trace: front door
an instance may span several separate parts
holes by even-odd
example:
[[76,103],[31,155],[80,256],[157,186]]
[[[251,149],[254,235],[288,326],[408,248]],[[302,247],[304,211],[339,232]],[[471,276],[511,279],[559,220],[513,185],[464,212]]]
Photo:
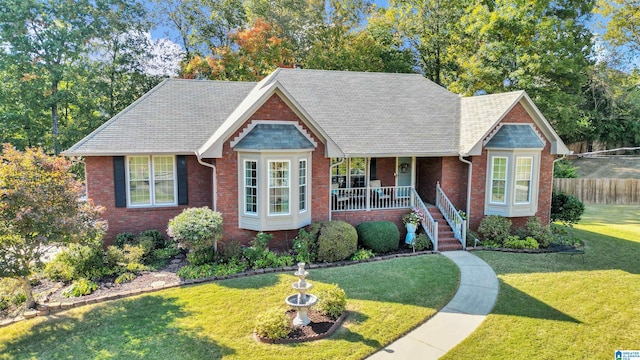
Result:
[[397,197],[400,198],[410,197],[410,187],[412,184],[412,169],[413,169],[411,157],[397,157],[396,172],[397,175],[396,180],[396,186],[401,187],[408,187],[404,188],[398,189]]

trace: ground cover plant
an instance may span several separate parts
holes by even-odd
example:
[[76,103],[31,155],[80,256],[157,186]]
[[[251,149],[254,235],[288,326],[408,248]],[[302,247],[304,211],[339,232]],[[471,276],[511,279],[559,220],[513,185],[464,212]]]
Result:
[[618,349],[637,349],[640,336],[640,306],[640,221],[640,206],[602,206],[588,205],[580,223],[568,230],[585,244],[584,264],[579,257],[553,254],[522,254],[480,251],[473,253],[484,259],[497,273],[500,283],[500,291],[495,309],[472,335],[446,355],[444,359],[579,359],[603,359],[614,358],[614,351]]
[[40,318],[13,324],[0,330],[0,358],[165,358],[200,359],[361,359],[377,350],[425,320],[448,302],[457,289],[459,274],[457,267],[445,257],[437,255],[426,255],[341,267],[311,270],[308,279],[315,285],[311,293],[318,294],[331,289],[333,282],[346,291],[347,299],[347,317],[341,328],[328,339],[308,343],[281,345],[272,345],[254,342],[252,335],[257,317],[275,306],[285,312],[284,298],[293,293],[290,285],[298,279],[291,274],[273,273],[165,290],[160,292],[88,306],[58,314],[47,322]]

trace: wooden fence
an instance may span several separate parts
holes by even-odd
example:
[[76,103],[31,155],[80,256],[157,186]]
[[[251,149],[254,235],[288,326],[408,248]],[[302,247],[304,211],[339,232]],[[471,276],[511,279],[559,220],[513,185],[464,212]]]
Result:
[[616,179],[568,178],[556,178],[553,183],[554,190],[575,196],[585,203],[590,204],[616,204],[625,205],[640,204],[640,179]]

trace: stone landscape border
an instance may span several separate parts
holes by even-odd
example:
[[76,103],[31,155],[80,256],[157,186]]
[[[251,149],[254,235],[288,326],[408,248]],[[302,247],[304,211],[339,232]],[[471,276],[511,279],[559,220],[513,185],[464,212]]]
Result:
[[[157,286],[152,286],[139,289],[130,290],[90,299],[71,299],[61,302],[52,302],[43,304],[39,304],[35,310],[29,310],[18,316],[0,321],[0,328],[25,320],[34,318],[38,316],[46,316],[59,313],[74,308],[78,308],[87,305],[101,303],[118,299],[130,297],[171,288],[224,280],[269,273],[291,272],[297,270],[297,265],[277,268],[269,268],[249,270],[239,273],[222,276],[217,276],[195,279],[184,279],[177,283],[170,283]],[[368,262],[376,262],[396,258],[416,256],[439,253],[432,251],[419,251],[415,252],[411,252],[377,256],[368,259],[357,261],[342,261],[331,263],[319,263],[307,265],[307,269],[317,269],[347,266]]]
[[261,336],[254,332],[254,339],[259,342],[270,344],[282,344],[299,343],[317,340],[323,339],[333,334],[338,328],[342,323],[344,319],[347,315],[348,311],[344,311],[327,331],[323,333],[314,335],[297,338],[271,339],[265,338]]

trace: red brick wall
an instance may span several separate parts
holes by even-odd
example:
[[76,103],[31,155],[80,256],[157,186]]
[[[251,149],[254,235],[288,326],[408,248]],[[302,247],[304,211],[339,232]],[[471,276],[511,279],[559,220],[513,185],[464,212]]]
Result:
[[402,238],[406,237],[406,230],[402,221],[402,216],[408,212],[408,209],[393,209],[391,210],[382,210],[360,211],[354,211],[334,212],[332,215],[332,220],[337,220],[344,221],[354,226],[356,226],[363,222],[378,221],[390,221],[395,223],[398,227]]
[[[476,229],[484,216],[484,207],[486,183],[487,157],[487,150],[483,149],[482,154],[472,158],[473,167],[472,194],[471,204],[470,225],[470,229]],[[555,156],[550,153],[550,141],[547,140],[545,147],[541,153],[538,198],[538,208],[536,216],[539,217],[543,225],[548,224],[550,219],[550,211],[552,190],[553,172],[553,163]],[[533,123],[532,119],[521,104],[517,104],[505,117],[501,122],[504,123]],[[511,219],[514,227],[522,227],[526,222],[527,217],[515,217]],[[538,133],[543,133],[537,127]]]
[[105,237],[105,244],[112,244],[116,235],[123,232],[132,232],[136,233],[144,230],[155,229],[165,233],[169,220],[180,213],[185,207],[193,207],[212,206],[211,187],[211,169],[199,164],[195,156],[187,156],[188,192],[189,206],[180,206],[149,208],[116,208],[115,203],[113,169],[113,162],[112,157],[96,157],[88,156],[85,160],[86,183],[88,197],[93,200],[95,204],[105,207],[103,218],[107,220],[109,228]]
[[[225,233],[223,241],[234,239],[246,244],[252,240],[258,232],[238,228],[238,155],[231,147],[230,143],[254,120],[296,121],[313,137],[318,146],[312,154],[312,192],[311,201],[312,221],[327,221],[329,216],[329,191],[330,159],[325,158],[325,146],[309,129],[278,95],[274,94],[244,123],[223,145],[223,151],[222,158],[216,160],[218,178],[217,207],[223,216]],[[270,246],[276,248],[287,248],[298,230],[271,232],[274,236]]]
[[417,191],[423,200],[431,204],[435,204],[436,184],[442,178],[442,158],[439,157],[435,158],[417,158],[416,170],[417,174],[416,185]]
[[468,165],[460,161],[458,157],[442,157],[442,173],[440,181],[441,187],[456,209],[466,211],[466,200],[468,177]]
[[376,174],[377,180],[381,180],[381,186],[395,186],[395,181],[396,162],[396,158],[376,158]]

